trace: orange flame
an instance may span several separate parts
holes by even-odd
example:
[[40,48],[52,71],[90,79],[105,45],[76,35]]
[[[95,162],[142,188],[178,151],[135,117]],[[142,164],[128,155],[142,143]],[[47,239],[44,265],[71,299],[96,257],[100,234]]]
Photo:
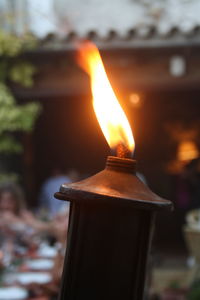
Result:
[[84,70],[90,76],[92,93],[93,97],[93,106],[99,123],[105,137],[110,147],[116,149],[118,145],[122,145],[129,150],[127,151],[133,152],[135,145],[134,140],[131,129],[125,114],[121,107],[119,103],[108,79],[106,73],[100,54],[96,46],[91,42],[88,41],[81,43],[81,44],[78,50],[78,61],[80,65]]

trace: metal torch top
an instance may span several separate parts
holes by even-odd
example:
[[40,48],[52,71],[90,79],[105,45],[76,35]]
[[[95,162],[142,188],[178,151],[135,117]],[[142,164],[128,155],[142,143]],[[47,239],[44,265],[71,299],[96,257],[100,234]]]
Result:
[[109,156],[106,163],[106,168],[102,171],[84,180],[75,183],[65,184],[61,185],[59,192],[55,194],[55,197],[62,200],[71,201],[109,201],[116,205],[123,202],[123,204],[127,203],[127,205],[133,205],[139,209],[154,209],[152,210],[168,209],[172,209],[172,202],[164,199],[153,193],[136,175],[136,161],[131,159],[121,158]]

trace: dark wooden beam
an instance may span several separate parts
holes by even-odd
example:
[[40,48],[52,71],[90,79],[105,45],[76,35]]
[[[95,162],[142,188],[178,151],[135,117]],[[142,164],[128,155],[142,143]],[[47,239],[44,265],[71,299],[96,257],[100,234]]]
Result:
[[[200,85],[200,60],[199,53],[200,47],[189,47],[154,48],[136,49],[137,48],[127,49],[102,50],[102,54],[105,66],[113,87],[118,90],[124,90],[132,92],[137,91],[174,90],[180,90],[199,89]],[[90,93],[89,81],[87,76],[77,65],[74,56],[75,52],[71,50],[65,51],[65,49],[59,50],[39,51],[28,53],[23,58],[30,60],[36,67],[38,71],[35,77],[35,83],[32,88],[26,89],[16,85],[10,84],[16,96],[21,99],[31,99],[35,98],[44,99],[51,97],[56,98],[74,95],[85,95]],[[169,66],[171,57],[179,55],[186,61],[186,70],[184,76],[180,77],[173,77],[170,73]]]

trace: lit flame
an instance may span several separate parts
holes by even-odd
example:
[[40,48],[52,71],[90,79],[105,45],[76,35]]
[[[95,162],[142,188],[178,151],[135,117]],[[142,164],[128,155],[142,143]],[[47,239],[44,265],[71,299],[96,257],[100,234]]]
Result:
[[123,146],[126,149],[131,152],[133,152],[135,144],[131,129],[125,114],[120,105],[117,99],[109,81],[107,77],[101,57],[99,52],[96,46],[92,42],[87,41],[82,43],[79,47],[78,52],[78,61],[81,67],[89,74],[91,82],[91,86],[93,98],[93,106],[99,123],[105,137],[108,143],[111,148],[116,150],[119,145]]

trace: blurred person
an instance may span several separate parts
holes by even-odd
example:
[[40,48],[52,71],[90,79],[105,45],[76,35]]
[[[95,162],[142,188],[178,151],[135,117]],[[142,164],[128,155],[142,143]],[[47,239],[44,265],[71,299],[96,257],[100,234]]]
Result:
[[[28,229],[26,225],[23,220],[23,214],[26,213],[26,207],[23,193],[20,187],[16,184],[11,182],[7,182],[0,185],[0,239],[2,255],[2,263],[4,267],[9,267],[13,259],[16,249],[16,245],[19,244],[22,236],[22,232],[24,233],[28,233]],[[23,238],[26,236],[23,234]]]
[[1,229],[10,228],[10,229],[17,230],[24,226],[23,221],[23,216],[26,212],[26,206],[24,197],[22,189],[16,184],[11,182],[7,182],[0,185],[0,225]]
[[[0,242],[3,255],[3,265],[8,267],[15,256],[16,251],[20,250],[19,247],[23,247],[27,251],[35,253],[38,248],[40,243],[43,239],[48,241],[48,237],[53,237],[63,248],[66,244],[68,221],[68,207],[64,207],[49,221],[43,221],[36,218],[33,213],[27,210],[22,190],[18,185],[11,183],[7,183],[0,186]],[[2,263],[1,254],[0,252],[0,268]]]
[[25,208],[26,207],[23,193],[20,187],[17,185],[13,183],[5,183],[0,186],[0,214],[7,213],[11,213],[17,216],[21,215],[20,214]]
[[[66,234],[68,222],[69,205],[55,199],[53,195],[54,195],[54,191],[52,193],[52,201],[58,202],[60,204],[59,209],[54,215],[50,221],[43,221],[36,218],[32,212],[26,209],[25,199],[21,188],[17,185],[13,183],[5,183],[0,186],[0,223],[1,235],[11,235],[15,232],[22,233],[27,233],[28,236],[38,234],[52,234],[58,240],[62,242],[66,241]],[[76,173],[71,172],[70,177],[75,179]],[[65,182],[62,178],[61,184]],[[59,188],[60,186],[55,191],[56,192]]]
[[196,159],[191,160],[185,167],[182,173],[179,178],[177,192],[177,206],[181,209],[187,211],[193,209],[195,209],[200,208],[200,158],[196,158]]
[[27,212],[23,214],[23,219],[26,224],[27,225],[34,229],[35,234],[39,234],[44,235],[42,234],[50,235],[53,237],[55,237],[57,241],[61,243],[63,245],[65,245],[67,237],[68,222],[69,216],[69,206],[63,206],[61,211],[58,212],[51,220],[47,221],[40,220],[35,218],[32,213]]
[[8,238],[8,236],[13,236],[13,238],[26,238],[26,234],[29,238],[34,232],[33,228],[29,224],[28,219],[36,219],[31,211],[27,210],[26,204],[23,192],[19,185],[11,182],[7,182],[0,185],[0,237],[4,236],[4,238]]
[[189,189],[190,198],[189,209],[195,209],[200,208],[200,158],[198,158],[191,161],[189,165],[188,163],[187,170],[187,177]]
[[177,243],[184,245],[183,228],[186,222],[186,218],[188,211],[200,208],[200,158],[196,158],[188,162],[184,167],[181,173],[177,177],[175,183],[175,199],[174,203],[175,207],[174,216],[174,229],[173,233]]
[[61,210],[63,206],[68,206],[69,204],[68,203],[64,203],[54,198],[54,194],[59,191],[60,186],[65,183],[70,183],[78,180],[79,176],[78,172],[77,171],[73,169],[69,170],[67,174],[66,175],[58,168],[57,168],[53,170],[52,174],[53,175],[49,178],[43,183],[39,197],[39,205],[40,209],[46,209],[49,214],[50,218],[56,215]]

